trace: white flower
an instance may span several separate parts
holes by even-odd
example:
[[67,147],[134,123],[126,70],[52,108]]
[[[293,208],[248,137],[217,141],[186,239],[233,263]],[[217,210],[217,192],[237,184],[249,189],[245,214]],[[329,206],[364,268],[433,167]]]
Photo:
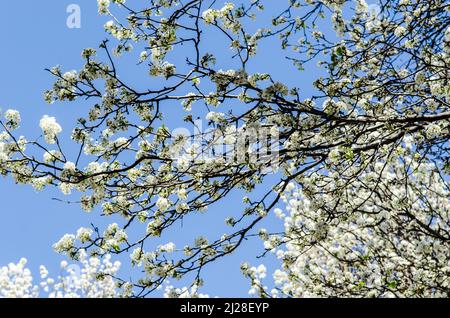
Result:
[[148,57],[148,52],[146,51],[142,51],[140,54],[140,61],[145,61]]
[[77,71],[73,70],[68,72],[67,72],[63,74],[63,77],[67,82],[72,83],[76,82],[77,76]]
[[141,262],[144,252],[143,254],[143,250],[141,248],[137,248],[133,250],[133,251],[130,255],[130,257],[133,263],[138,265],[139,266],[141,265],[142,261]]
[[328,158],[329,158],[331,163],[335,164],[338,163],[341,158],[341,154],[339,150],[340,149],[334,148],[329,152]]
[[424,83],[425,83],[426,79],[427,79],[425,73],[423,72],[417,72],[415,76],[415,82],[420,85]]
[[229,3],[225,3],[224,7],[220,10],[222,14],[225,14],[233,10],[234,9],[234,5],[235,4],[227,2]]
[[403,26],[399,26],[394,30],[394,34],[396,37],[400,37],[405,34],[406,30]]
[[214,122],[218,122],[222,120],[224,118],[225,114],[223,113],[214,112],[210,112],[206,115],[206,119]]
[[53,245],[54,250],[57,252],[65,252],[70,251],[73,247],[73,245],[75,240],[75,236],[71,234],[65,234],[58,242]]
[[217,14],[215,10],[211,9],[207,9],[209,10],[204,11],[202,15],[203,19],[204,19],[205,23],[210,24],[214,22]]
[[177,191],[177,195],[180,200],[186,200],[187,198],[187,193],[186,189],[182,188]]
[[98,10],[100,14],[104,14],[108,13],[109,8],[110,4],[110,0],[97,0],[98,8]]
[[159,247],[159,251],[162,252],[173,253],[175,251],[176,245],[172,242],[170,242],[166,244]]
[[106,22],[104,26],[106,31],[112,32],[111,31],[114,29],[115,25],[113,20],[110,20]]
[[66,171],[70,172],[74,172],[76,171],[76,167],[75,163],[68,161],[64,164],[63,169]]
[[113,143],[115,147],[119,148],[127,144],[128,143],[128,139],[124,137],[119,137],[121,138],[116,139]]
[[169,200],[168,199],[163,197],[159,197],[156,203],[156,205],[159,209],[161,211],[165,211],[169,208],[170,204]]
[[90,241],[92,233],[93,233],[92,229],[83,227],[82,227],[77,230],[76,237],[81,243],[85,243],[89,241]]
[[40,275],[41,279],[46,279],[48,275],[48,271],[45,266],[41,265],[40,268]]
[[62,182],[59,186],[59,187],[61,191],[64,195],[70,195],[71,193],[71,191],[73,187],[73,185],[69,183]]
[[281,209],[278,208],[274,209],[274,211],[275,215],[279,218],[283,218],[284,216],[283,211]]
[[90,162],[86,168],[86,171],[89,173],[97,173],[102,171],[102,166],[97,162]]
[[433,138],[438,137],[441,133],[442,129],[441,128],[438,124],[431,124],[426,127],[426,134],[428,138]]
[[259,277],[260,278],[262,279],[266,277],[266,273],[267,271],[266,267],[263,264],[259,265],[256,269],[257,273]]
[[60,159],[61,159],[61,153],[58,151],[52,150],[48,152],[46,152],[44,153],[43,158],[45,163],[49,163],[54,162]]
[[290,182],[286,187],[286,191],[289,192],[293,191],[296,187],[294,183],[292,182]]
[[58,135],[62,132],[62,130],[61,126],[57,123],[55,118],[44,115],[44,116],[40,121],[40,127],[44,133],[44,137],[47,143],[52,144],[56,143],[56,139]]
[[176,212],[181,214],[182,213],[189,210],[189,206],[188,204],[183,202],[183,203],[178,204],[176,207]]
[[21,121],[21,117],[19,112],[16,110],[9,109],[5,112],[4,116],[7,121],[7,126],[12,129],[15,129],[19,127]]

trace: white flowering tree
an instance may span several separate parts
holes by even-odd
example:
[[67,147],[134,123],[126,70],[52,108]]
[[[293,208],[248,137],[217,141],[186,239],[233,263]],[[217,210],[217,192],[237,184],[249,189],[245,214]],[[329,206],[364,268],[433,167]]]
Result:
[[12,263],[0,268],[0,298],[35,298],[39,297],[60,298],[110,298],[119,296],[116,284],[113,277],[118,271],[120,267],[120,262],[110,262],[111,255],[107,255],[101,260],[97,257],[91,257],[90,259],[85,251],[80,250],[78,257],[79,263],[76,265],[69,265],[67,261],[62,261],[60,266],[61,270],[61,274],[56,279],[49,276],[49,273],[45,266],[40,266],[39,274],[41,282],[37,286],[33,280],[33,276],[30,269],[26,268],[27,261],[24,257],[16,264]]
[[[195,275],[190,288],[168,290],[169,296],[195,295],[202,284],[201,271],[205,266],[236,251],[247,238],[260,234],[267,252],[276,252],[283,265],[274,275],[276,287],[271,291],[261,283],[266,274],[264,266],[241,265],[244,273],[252,279],[252,291],[262,296],[445,296],[449,294],[450,228],[448,192],[450,95],[450,4],[443,0],[380,0],[369,5],[363,0],[336,0],[280,1],[277,11],[264,12],[270,1],[262,0],[224,2],[209,0],[152,0],[143,5],[116,0],[98,0],[99,13],[110,17],[104,28],[110,37],[97,50],[90,48],[83,50],[84,67],[78,71],[62,71],[58,66],[48,71],[56,78],[53,88],[44,94],[49,103],[87,99],[93,107],[72,129],[72,139],[79,147],[78,155],[71,158],[58,141],[62,128],[53,117],[45,116],[40,123],[45,142],[15,136],[21,115],[15,110],[5,111],[0,138],[0,172],[40,190],[55,185],[65,194],[80,193],[82,209],[89,212],[101,206],[103,216],[121,215],[123,224],[114,223],[104,229],[83,227],[75,234],[67,234],[54,246],[57,251],[76,259],[83,250],[99,255],[130,253],[132,263],[143,270],[136,282],[114,277],[119,286],[125,285],[137,297],[147,297],[167,280]],[[180,248],[170,243],[149,250],[153,238],[164,237],[167,231],[188,216],[224,199],[234,188],[249,192],[239,217],[226,219],[230,232],[209,240],[203,237],[193,238],[193,244]],[[277,78],[253,62],[263,44],[281,47],[292,66],[285,74],[303,74],[315,62],[325,76],[317,77],[308,90],[286,78]],[[150,86],[142,90],[122,79],[118,65],[123,54],[134,57],[152,80]],[[209,128],[190,135],[171,132],[170,117],[174,112],[189,125],[196,126],[200,108]],[[285,231],[279,233],[258,226],[272,212],[285,221]],[[225,52],[204,45],[209,37],[218,37],[231,49]],[[129,238],[127,231],[138,223],[146,227],[139,238]],[[277,176],[277,182],[267,185],[268,174]],[[267,187],[264,193],[253,191],[259,183]],[[219,65],[234,65],[224,72]],[[287,214],[279,209],[284,200]]]

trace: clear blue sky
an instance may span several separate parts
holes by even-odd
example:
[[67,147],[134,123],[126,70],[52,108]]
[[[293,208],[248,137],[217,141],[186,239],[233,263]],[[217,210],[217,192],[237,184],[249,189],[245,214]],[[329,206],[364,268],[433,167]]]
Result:
[[[86,47],[96,47],[106,36],[102,29],[106,19],[97,15],[96,0],[41,0],[24,0],[22,1],[2,1],[0,5],[0,28],[2,43],[0,53],[0,107],[4,110],[11,108],[19,109],[22,116],[22,126],[19,132],[31,139],[40,135],[38,121],[45,114],[56,116],[63,127],[66,136],[78,116],[87,112],[87,105],[77,102],[73,103],[48,105],[43,101],[42,93],[52,85],[52,77],[44,69],[58,64],[62,65],[64,70],[78,69],[82,62],[80,55],[81,50]],[[53,274],[57,274],[59,261],[64,258],[53,252],[51,245],[66,233],[73,233],[81,226],[87,226],[91,223],[101,225],[110,222],[99,217],[98,213],[86,214],[82,212],[78,205],[68,205],[52,200],[53,197],[63,198],[59,192],[51,189],[38,193],[28,186],[17,186],[9,179],[0,179],[0,195],[1,199],[0,212],[0,265],[18,261],[22,257],[29,259],[29,265],[37,277],[39,264],[46,264]],[[207,281],[204,291],[214,296],[246,296],[249,286],[239,271],[239,264],[243,261],[249,261],[257,266],[260,262],[253,257],[262,251],[262,241],[250,242],[238,253],[207,268],[205,274]],[[211,208],[207,216],[184,223],[183,231],[174,231],[180,235],[191,232],[222,231],[223,219],[241,204],[241,196],[237,192],[232,197],[218,205]],[[286,80],[291,83],[301,86],[310,82],[311,76],[307,73],[286,72],[290,69],[278,50],[262,48],[260,59],[253,63],[253,67],[263,72],[269,72]],[[80,5],[82,12],[82,26],[79,30],[66,28],[66,7],[72,3]],[[127,267],[123,267],[122,274],[129,276]],[[130,77],[134,75],[131,70],[123,76]],[[178,238],[174,234],[174,242]],[[267,222],[274,222],[273,218]],[[217,227],[210,226],[217,223]]]

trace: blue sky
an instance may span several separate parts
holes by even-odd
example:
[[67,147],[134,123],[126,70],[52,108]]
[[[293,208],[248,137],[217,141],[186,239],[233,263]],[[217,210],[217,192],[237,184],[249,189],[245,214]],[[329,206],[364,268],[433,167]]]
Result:
[[[40,135],[38,124],[40,118],[46,114],[55,116],[64,129],[63,137],[68,135],[76,119],[87,112],[87,105],[83,102],[48,105],[43,101],[42,92],[51,87],[53,79],[44,69],[58,64],[63,66],[63,70],[78,69],[82,63],[80,53],[84,47],[97,47],[106,36],[102,29],[106,19],[97,15],[96,1],[90,0],[63,1],[47,0],[36,1],[25,0],[23,1],[2,1],[0,5],[0,28],[2,35],[2,48],[0,52],[0,108],[4,110],[11,108],[18,109],[22,116],[22,126],[19,132],[31,139]],[[54,197],[64,199],[58,191],[50,189],[38,193],[29,186],[15,185],[9,178],[0,180],[0,243],[0,265],[18,261],[22,257],[26,257],[33,272],[37,275],[39,264],[46,264],[53,274],[57,274],[59,261],[65,258],[53,252],[51,245],[66,233],[73,233],[81,226],[87,226],[91,223],[98,225],[106,224],[108,220],[102,220],[95,212],[88,214],[83,213],[77,204],[71,205],[52,200]],[[242,261],[249,261],[257,266],[261,262],[253,257],[262,252],[262,241],[247,242],[240,252],[207,268],[205,275],[207,282],[204,292],[219,296],[246,296],[249,288],[248,283],[240,274],[239,265]],[[193,232],[214,232],[221,231],[224,218],[238,211],[242,196],[235,192],[230,198],[211,208],[207,215],[194,219],[187,219],[182,229],[174,229],[174,239],[179,235],[187,235]],[[256,69],[263,67],[260,72],[269,72],[299,86],[308,86],[312,77],[310,73],[286,72],[290,67],[277,50],[262,46],[260,56],[251,66]],[[80,4],[82,15],[82,24],[80,29],[70,29],[65,25],[68,14],[65,9],[72,3]],[[129,78],[136,77],[133,68],[123,67],[123,76]],[[128,277],[128,269],[125,265],[121,273]],[[212,47],[218,44],[212,40],[206,44]],[[277,222],[272,218],[266,222]],[[140,84],[145,85],[145,81],[139,80]],[[273,267],[274,261],[268,261]],[[217,227],[210,226],[217,223]]]

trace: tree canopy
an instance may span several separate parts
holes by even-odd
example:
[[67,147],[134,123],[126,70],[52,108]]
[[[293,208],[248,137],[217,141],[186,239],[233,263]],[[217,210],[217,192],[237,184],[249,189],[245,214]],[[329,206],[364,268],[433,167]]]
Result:
[[[380,0],[369,6],[364,0],[305,0],[277,1],[276,8],[267,0],[221,2],[213,0],[153,0],[140,4],[123,0],[98,0],[99,14],[110,17],[104,28],[109,37],[97,49],[87,48],[81,53],[85,64],[79,71],[64,71],[58,66],[47,70],[56,78],[53,87],[43,95],[48,103],[87,100],[92,108],[73,125],[71,138],[80,151],[70,156],[58,140],[63,129],[54,117],[46,116],[39,121],[44,139],[30,140],[15,134],[21,123],[19,111],[7,110],[1,120],[0,149],[0,173],[39,190],[56,185],[63,194],[79,193],[82,210],[89,212],[100,207],[103,216],[122,216],[122,224],[114,223],[105,228],[81,228],[76,234],[67,234],[53,247],[77,260],[85,251],[95,256],[129,253],[133,264],[141,269],[141,277],[136,281],[110,274],[127,295],[147,297],[167,280],[193,275],[193,296],[202,285],[202,268],[236,251],[248,237],[261,236],[267,253],[274,252],[282,263],[274,274],[275,288],[267,288],[263,282],[267,270],[242,263],[242,272],[252,280],[252,292],[264,297],[349,296],[380,297],[445,297],[449,295],[450,273],[449,131],[450,117],[450,4],[443,0]],[[230,231],[211,239],[196,236],[191,245],[180,247],[171,242],[151,249],[153,238],[164,238],[168,230],[193,213],[204,212],[238,188],[246,192],[239,217],[226,219]],[[152,83],[143,89],[121,77],[119,63],[125,57],[133,57]],[[282,53],[274,63],[289,62],[284,78],[267,72],[264,65],[254,62],[269,47],[277,47]],[[283,232],[258,225],[270,214],[277,214],[284,222]],[[195,127],[194,134],[172,130],[169,118],[175,114],[189,127]],[[210,37],[219,37],[227,51],[207,45]],[[300,80],[304,72],[318,72],[312,84]],[[141,236],[131,238],[127,230],[141,225]],[[186,291],[173,289],[169,296],[178,297]],[[265,192],[254,191],[263,185]]]

